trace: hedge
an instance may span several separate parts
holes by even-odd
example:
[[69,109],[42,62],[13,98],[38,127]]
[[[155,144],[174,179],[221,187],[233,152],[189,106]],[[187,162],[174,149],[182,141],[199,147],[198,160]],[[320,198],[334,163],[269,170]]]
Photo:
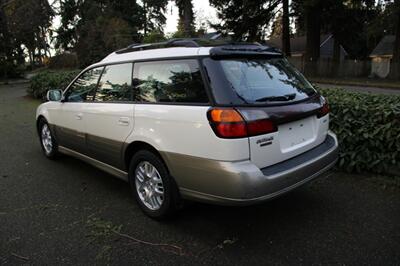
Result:
[[331,112],[330,116],[331,120],[330,125],[331,130],[337,134],[340,147],[340,156],[338,166],[341,169],[348,172],[359,172],[390,173],[397,172],[400,168],[400,96],[359,93],[350,92],[342,89],[318,89],[327,99],[330,106]]
[[55,71],[46,70],[38,73],[31,80],[30,86],[27,91],[29,95],[33,96],[34,98],[43,99],[46,95],[47,91],[51,89],[63,89],[79,74],[80,70]]

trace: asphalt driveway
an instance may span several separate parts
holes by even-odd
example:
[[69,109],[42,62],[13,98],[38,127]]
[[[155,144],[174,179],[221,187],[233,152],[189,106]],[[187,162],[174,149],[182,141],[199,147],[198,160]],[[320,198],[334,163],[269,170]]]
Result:
[[77,265],[100,264],[127,265],[162,265],[196,264],[219,265],[294,265],[326,264],[355,265],[400,265],[400,189],[387,183],[383,179],[334,173],[329,176],[280,198],[258,206],[238,208],[219,207],[200,204],[191,204],[173,220],[163,223],[154,221],[144,216],[133,201],[127,184],[73,158],[65,157],[57,161],[49,161],[42,156],[34,126],[34,111],[39,102],[25,96],[25,85],[0,85],[0,265],[32,264],[41,265],[70,264]]

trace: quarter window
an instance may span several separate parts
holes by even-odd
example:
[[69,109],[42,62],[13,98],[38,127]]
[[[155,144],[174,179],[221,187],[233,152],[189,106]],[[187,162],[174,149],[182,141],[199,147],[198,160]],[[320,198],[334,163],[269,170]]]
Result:
[[106,66],[100,79],[99,85],[95,97],[95,101],[131,101],[131,91],[132,69],[132,62],[127,64],[122,64]]
[[193,103],[207,103],[208,99],[202,80],[199,66],[197,60],[169,60],[167,61],[157,61],[138,63],[134,63],[134,83],[135,87],[134,100],[140,102],[147,102],[154,103],[158,102]]
[[78,102],[93,101],[94,95],[96,89],[97,83],[103,69],[103,66],[98,68],[90,69],[81,75],[70,87],[67,92],[66,98],[68,102]]

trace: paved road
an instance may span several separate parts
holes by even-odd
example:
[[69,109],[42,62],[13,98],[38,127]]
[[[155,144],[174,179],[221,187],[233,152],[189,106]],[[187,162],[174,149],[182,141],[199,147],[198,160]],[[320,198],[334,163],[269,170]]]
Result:
[[[232,208],[195,204],[190,205],[173,220],[162,223],[154,221],[143,215],[131,198],[127,184],[77,160],[65,157],[58,161],[47,160],[41,154],[34,127],[34,110],[38,103],[24,96],[24,85],[0,86],[0,265],[32,264],[41,265],[70,264],[77,265],[100,264],[127,265],[169,265],[192,264],[221,265],[294,265],[299,264],[400,265],[400,190],[381,180],[337,173],[273,201],[254,207]],[[117,233],[152,243],[162,243],[167,245],[152,245],[135,241]]]
[[400,89],[394,89],[375,87],[360,86],[346,85],[328,84],[318,83],[314,83],[318,86],[322,88],[343,88],[350,91],[357,92],[369,93],[380,94],[399,95],[400,95]]

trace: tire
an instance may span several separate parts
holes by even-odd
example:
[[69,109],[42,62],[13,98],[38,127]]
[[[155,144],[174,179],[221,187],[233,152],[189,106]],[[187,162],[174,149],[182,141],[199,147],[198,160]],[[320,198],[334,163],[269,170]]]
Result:
[[42,118],[39,122],[38,127],[38,132],[41,146],[44,154],[47,158],[51,159],[55,159],[59,154],[58,149],[58,145],[56,140],[54,137],[53,133],[51,131],[50,127],[47,122],[43,119]]
[[[129,167],[129,181],[133,195],[143,212],[150,217],[159,220],[171,217],[179,208],[181,200],[180,201],[179,191],[174,180],[170,175],[166,167],[161,158],[154,153],[148,150],[140,150],[133,155]],[[150,168],[153,167],[154,171]]]

